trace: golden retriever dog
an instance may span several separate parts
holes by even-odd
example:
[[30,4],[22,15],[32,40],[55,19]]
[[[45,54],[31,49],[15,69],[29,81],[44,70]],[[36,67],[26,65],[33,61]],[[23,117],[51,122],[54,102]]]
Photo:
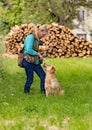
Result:
[[49,97],[47,96],[57,94],[64,95],[64,90],[62,90],[58,81],[55,75],[55,71],[56,71],[55,67],[51,65],[46,65],[48,64],[44,63],[43,66],[45,68],[46,72],[45,85],[46,97]]

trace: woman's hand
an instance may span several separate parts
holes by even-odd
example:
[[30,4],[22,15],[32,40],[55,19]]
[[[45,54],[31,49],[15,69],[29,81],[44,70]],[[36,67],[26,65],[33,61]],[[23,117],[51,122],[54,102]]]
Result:
[[41,60],[45,59],[44,58],[38,51],[37,55],[40,59]]

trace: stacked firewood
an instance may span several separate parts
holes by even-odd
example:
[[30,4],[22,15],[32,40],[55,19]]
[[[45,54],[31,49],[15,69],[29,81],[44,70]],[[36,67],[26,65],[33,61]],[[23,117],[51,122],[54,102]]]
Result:
[[[79,38],[74,35],[69,28],[56,24],[52,24],[50,25],[46,25],[48,29],[49,33],[49,36],[41,40],[44,42],[44,43],[47,49],[47,57],[51,58],[62,57],[85,57],[92,56],[92,42],[89,42],[87,41],[83,38]],[[21,50],[23,47],[23,42],[26,36],[30,33],[33,26],[36,26],[33,24],[23,24],[19,26],[15,26],[10,32],[7,36],[5,40],[6,51],[7,53],[18,54]]]
[[12,28],[7,36],[6,35],[5,41],[6,53],[15,54],[21,53],[20,52],[23,48],[23,42],[26,36],[32,32],[32,27],[36,25],[33,24],[31,23],[29,24],[23,24],[19,26],[17,26],[17,25]]

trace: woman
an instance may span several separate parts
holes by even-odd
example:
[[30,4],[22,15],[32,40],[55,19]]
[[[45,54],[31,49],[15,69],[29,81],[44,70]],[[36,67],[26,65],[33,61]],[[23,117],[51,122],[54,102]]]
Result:
[[[27,54],[34,56],[35,56],[35,64],[31,63],[29,63],[27,59],[29,58],[25,56],[23,61],[23,65],[25,69],[27,80],[26,78],[26,82],[24,88],[24,93],[29,93],[30,91],[31,84],[33,83],[34,73],[35,71],[38,76],[39,76],[40,80],[40,88],[42,93],[45,93],[45,89],[44,85],[45,79],[45,73],[42,67],[41,66],[40,61],[44,60],[43,59],[43,56],[38,52],[39,42],[40,44],[39,40],[47,35],[48,32],[46,27],[44,26],[38,26],[40,27],[35,27],[32,33],[33,34],[30,34],[25,38],[24,43],[24,53]],[[36,43],[36,47],[34,47],[34,43]]]

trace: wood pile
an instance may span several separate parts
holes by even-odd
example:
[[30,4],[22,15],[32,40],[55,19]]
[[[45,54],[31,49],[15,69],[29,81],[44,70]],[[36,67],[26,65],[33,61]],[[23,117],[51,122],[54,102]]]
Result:
[[26,36],[32,32],[32,27],[36,25],[33,24],[31,23],[29,24],[22,24],[21,26],[17,26],[17,25],[12,28],[7,36],[6,35],[5,41],[6,53],[15,54],[21,53],[19,52],[22,50],[23,46],[23,42]]
[[[56,24],[52,24],[50,25],[46,25],[48,29],[49,33],[49,38],[46,38],[42,39],[42,40],[47,47],[47,57],[51,58],[62,57],[85,57],[92,56],[92,42],[85,41],[85,39],[83,38],[79,38],[74,35],[69,28]],[[23,47],[23,42],[26,36],[30,33],[33,26],[35,26],[35,25],[31,23],[29,24],[23,24],[20,26],[15,26],[10,32],[7,36],[5,40],[6,51],[7,53],[18,54],[21,50]]]

